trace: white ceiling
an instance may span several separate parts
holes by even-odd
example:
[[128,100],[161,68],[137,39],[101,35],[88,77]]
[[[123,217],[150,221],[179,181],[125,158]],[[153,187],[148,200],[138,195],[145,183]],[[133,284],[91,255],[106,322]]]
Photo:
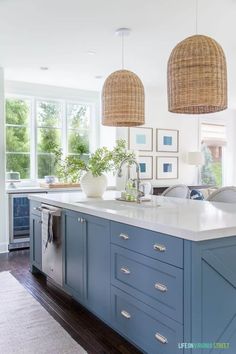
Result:
[[[86,89],[99,90],[106,76],[113,71],[121,68],[121,39],[113,34],[118,27],[128,27],[132,29],[132,33],[125,41],[125,66],[139,75],[145,86],[154,86],[166,89],[166,64],[171,50],[178,42],[186,37],[195,33],[195,0],[24,0],[0,0],[0,66],[5,67],[6,79],[49,84]],[[232,104],[236,99],[236,0],[199,0],[199,18],[198,23],[199,33],[211,36],[217,40],[223,47],[227,56],[230,100]],[[41,66],[49,66],[49,71],[40,71]],[[89,55],[87,51],[96,51],[96,55]],[[102,75],[103,79],[95,79],[96,75]]]

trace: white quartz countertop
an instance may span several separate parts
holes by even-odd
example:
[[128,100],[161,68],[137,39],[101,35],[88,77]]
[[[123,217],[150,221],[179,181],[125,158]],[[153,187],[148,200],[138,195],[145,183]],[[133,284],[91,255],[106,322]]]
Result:
[[7,188],[6,191],[7,194],[14,194],[33,193],[42,193],[46,192],[49,193],[71,191],[81,191],[81,189],[80,187],[62,188],[45,188],[38,186],[25,186],[25,187]]
[[29,195],[29,199],[59,207],[88,214],[123,223],[159,232],[194,241],[201,241],[236,235],[236,204],[216,203],[204,201],[198,201],[174,198],[151,196],[151,202],[144,202],[140,205],[132,203],[116,201],[115,198],[120,196],[120,192],[107,191],[102,199],[96,198],[86,198],[82,192],[66,193],[38,194]]

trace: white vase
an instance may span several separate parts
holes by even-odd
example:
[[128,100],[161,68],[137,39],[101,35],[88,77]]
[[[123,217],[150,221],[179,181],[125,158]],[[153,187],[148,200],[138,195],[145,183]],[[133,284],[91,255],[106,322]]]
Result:
[[86,195],[88,197],[102,197],[107,187],[108,182],[107,179],[106,175],[102,174],[101,176],[93,176],[91,172],[90,171],[85,173],[82,177],[80,181],[82,190]]

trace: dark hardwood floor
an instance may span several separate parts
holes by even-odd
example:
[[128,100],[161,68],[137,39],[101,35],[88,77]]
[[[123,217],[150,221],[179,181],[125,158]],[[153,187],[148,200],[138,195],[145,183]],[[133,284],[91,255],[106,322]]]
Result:
[[131,354],[140,354],[140,352],[118,334],[112,330],[96,317],[89,312],[83,307],[70,297],[59,290],[51,283],[46,281],[45,277],[42,274],[32,275],[29,269],[29,250],[22,250],[4,254],[0,254],[0,271],[10,271],[14,276],[40,303],[65,329],[89,354]]

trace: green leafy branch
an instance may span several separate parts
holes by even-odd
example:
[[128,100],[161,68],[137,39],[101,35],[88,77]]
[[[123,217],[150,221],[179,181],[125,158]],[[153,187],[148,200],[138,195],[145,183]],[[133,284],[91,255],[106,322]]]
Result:
[[62,150],[57,146],[54,147],[55,161],[55,165],[56,169],[57,177],[64,182],[71,182],[73,183],[78,181],[83,171],[90,171],[94,176],[98,176],[111,171],[116,172],[122,160],[126,158],[130,158],[130,159],[135,157],[133,152],[128,152],[126,148],[126,141],[121,139],[116,141],[115,147],[111,151],[106,147],[99,148],[93,153],[89,157],[86,161],[82,150],[79,156],[71,155],[63,158]]

